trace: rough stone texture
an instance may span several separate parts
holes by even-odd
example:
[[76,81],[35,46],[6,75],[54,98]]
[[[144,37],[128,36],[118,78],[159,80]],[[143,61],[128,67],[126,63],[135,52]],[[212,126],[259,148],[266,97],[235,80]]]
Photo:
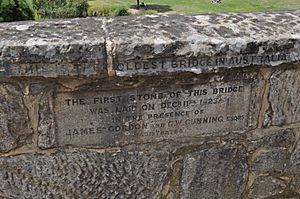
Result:
[[296,197],[292,196],[290,197],[288,196],[286,197],[282,196],[284,197],[279,196],[279,197],[275,199],[299,199],[299,196],[294,196]]
[[300,35],[300,11],[279,11],[266,13],[228,13],[209,15],[160,15],[114,18],[98,18],[76,19],[35,22],[0,23],[0,71],[2,76],[43,76],[47,77],[88,75],[107,75],[107,70],[110,75],[114,74],[113,69],[118,76],[148,75],[183,72],[201,73],[217,71],[223,68],[244,67],[256,65],[265,65],[272,66],[299,61]]
[[[115,20],[111,19],[107,23],[108,38],[111,43],[113,66],[118,76],[148,75],[163,74],[163,72],[182,72],[203,73],[211,71],[217,71],[222,68],[243,67],[253,65],[278,65],[282,63],[289,63],[299,60],[300,16],[300,11],[294,11],[290,12],[260,13],[226,13],[211,15],[172,15],[150,16],[128,17],[121,20]],[[286,59],[278,59],[272,56],[272,55],[286,54]],[[225,58],[225,63],[221,63],[219,58]],[[253,60],[251,56],[255,57]]]
[[262,173],[271,172],[269,173],[278,172],[283,172],[285,169],[287,165],[288,161],[288,153],[286,150],[278,149],[277,150],[267,151],[263,152],[253,159],[252,162],[251,170],[256,173]]
[[277,199],[300,199],[298,198],[300,197],[295,194],[294,194],[290,196],[279,196],[275,198]]
[[130,152],[112,153],[106,153],[86,152],[82,151],[74,153],[60,153],[51,155],[31,154],[22,155],[4,158],[0,158],[0,196],[16,199],[23,199],[27,198],[38,199],[42,198],[69,199],[83,199],[104,198],[102,199],[112,198],[121,199],[119,198],[138,199],[159,198],[159,194],[165,177],[168,166],[167,159],[168,156],[163,154],[147,154],[140,152],[128,153]]
[[58,20],[35,22],[26,22],[4,23],[0,23],[0,76],[43,76],[47,77],[88,75],[99,75],[106,74],[105,33],[103,29],[103,19],[99,18],[89,18],[87,19],[78,19]]
[[300,69],[294,69],[293,70],[277,71],[273,73],[270,79],[271,84],[270,91],[269,101],[270,101],[273,114],[272,119],[272,125],[281,125],[286,124],[295,123],[300,121]]
[[298,174],[293,174],[293,176],[291,182],[291,186],[292,190],[293,190],[298,193],[300,193],[300,175]]
[[53,91],[49,90],[44,93],[44,94],[41,99],[39,106],[38,130],[38,146],[43,149],[53,147],[57,145],[56,132],[55,122],[55,118],[53,110]]
[[7,152],[11,150],[21,146],[27,143],[31,143],[32,133],[31,124],[29,119],[27,110],[23,102],[22,98],[23,94],[19,86],[15,84],[7,83],[1,83],[0,86],[0,152]]
[[198,199],[200,195],[202,199],[211,199],[215,198],[222,199],[226,199],[239,198],[243,192],[248,172],[248,168],[246,160],[246,150],[242,147],[235,147],[233,148],[226,146],[220,147],[213,147],[197,151],[187,155],[184,159],[184,165],[181,183],[182,185],[182,199]]
[[277,179],[270,176],[265,177],[263,176],[259,176],[255,181],[250,190],[249,197],[256,199],[261,199],[276,195],[283,192],[286,186],[285,182],[282,180]]
[[[115,18],[96,18],[57,20],[33,22],[0,23],[0,198],[11,199],[59,198],[80,199],[108,198],[123,199],[156,199],[245,199],[250,195],[252,199],[260,198],[277,199],[300,198],[300,144],[294,143],[299,140],[300,114],[300,68],[300,11],[277,11],[265,13],[232,13],[209,15],[168,15]],[[134,126],[136,134],[130,134],[133,122],[149,122],[151,128],[144,131],[146,139],[135,136],[142,132]],[[103,127],[119,126],[102,136],[90,137],[87,143],[81,138],[95,133],[93,126],[97,128],[97,134],[103,133]],[[66,135],[79,135],[74,142],[68,139],[63,145],[62,139],[57,136],[60,131]],[[139,115],[141,107],[154,107],[150,111],[146,108]],[[122,142],[117,137],[122,134],[126,140]]]
[[290,157],[289,162],[288,168],[287,171],[295,175],[300,175],[300,141],[299,139]]
[[252,90],[251,88],[250,101],[251,99],[249,110],[249,119],[248,126],[253,129],[257,128],[258,127],[259,119],[259,115],[263,100],[262,101],[263,96],[264,86],[265,85],[262,76],[257,74],[256,72],[252,71],[251,73],[253,76],[253,78],[251,82]]
[[292,146],[295,142],[296,138],[296,131],[297,130],[288,128],[289,129],[271,130],[266,130],[264,131],[260,130],[256,130],[252,133],[247,133],[247,138],[249,141],[248,150],[251,151],[255,150],[261,147],[269,148],[276,147],[288,148]]

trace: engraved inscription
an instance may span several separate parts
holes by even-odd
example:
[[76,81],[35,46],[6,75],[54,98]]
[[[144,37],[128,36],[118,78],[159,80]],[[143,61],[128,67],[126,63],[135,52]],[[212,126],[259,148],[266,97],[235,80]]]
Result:
[[84,63],[61,63],[57,64],[53,63],[45,64],[25,64],[17,63],[19,64],[14,64],[10,65],[10,70],[8,74],[6,75],[15,76],[47,76],[68,75],[90,75],[99,73],[99,71],[103,70],[101,66],[96,64],[95,65]]
[[120,73],[118,74],[128,74],[143,73],[159,71],[188,71],[203,70],[211,68],[232,67],[240,66],[259,65],[268,65],[277,63],[284,63],[293,59],[290,54],[282,52],[277,53],[256,55],[258,54],[246,54],[235,56],[225,56],[203,57],[186,57],[170,59],[149,60],[143,61],[139,60],[127,61],[119,61],[114,64],[114,69]]
[[41,64],[35,63],[6,63],[0,60],[0,76],[45,76],[54,77],[62,75],[92,75],[102,73],[100,72],[104,70],[104,64],[101,63],[103,62],[95,63],[94,65],[91,63],[39,63]]
[[57,124],[58,142],[61,146],[70,144],[82,146],[92,145],[103,146],[115,146],[133,143],[139,143],[155,141],[180,137],[214,135],[235,131],[241,131],[247,129],[250,95],[250,86],[248,82],[241,81],[232,83],[218,83],[206,85],[182,85],[169,88],[141,88],[124,90],[62,93],[57,93],[55,108]]

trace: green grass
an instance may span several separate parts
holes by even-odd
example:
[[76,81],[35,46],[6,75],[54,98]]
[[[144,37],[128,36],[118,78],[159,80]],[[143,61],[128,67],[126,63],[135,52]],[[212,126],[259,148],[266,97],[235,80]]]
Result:
[[[247,12],[260,11],[275,10],[296,9],[300,9],[300,0],[222,0],[222,4],[214,4],[209,0],[140,0],[150,7],[147,13],[154,13],[158,12],[169,13],[188,13],[192,14],[207,13],[230,12]],[[89,0],[90,10],[108,9],[117,8],[124,8],[128,9],[136,4],[136,0]]]

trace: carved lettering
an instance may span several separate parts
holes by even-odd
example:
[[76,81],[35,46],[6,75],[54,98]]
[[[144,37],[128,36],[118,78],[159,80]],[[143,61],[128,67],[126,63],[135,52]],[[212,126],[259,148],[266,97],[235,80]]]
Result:
[[187,58],[165,59],[161,60],[143,61],[138,62],[136,61],[128,61],[124,62],[120,61],[115,64],[115,70],[119,71],[132,73],[136,72],[157,71],[168,71],[168,69],[175,70],[179,70],[177,71],[188,69],[202,69],[206,67],[214,67],[239,66],[255,65],[260,64],[258,65],[263,65],[279,62],[285,63],[289,58],[289,54],[279,52],[273,54],[251,55],[246,54],[237,56],[229,57],[217,57],[219,56],[213,57],[199,58],[191,57]]
[[[149,142],[164,139],[171,139],[181,137],[217,134],[235,131],[241,131],[247,129],[250,98],[250,85],[245,81],[230,83],[218,83],[206,85],[179,85],[174,88],[138,88],[125,90],[103,91],[96,91],[69,93],[58,93],[55,105],[55,109],[57,124],[58,141],[60,145],[67,145],[72,144],[82,146],[92,145],[103,146],[117,146],[125,144]],[[189,64],[186,62],[182,62],[181,65]]]

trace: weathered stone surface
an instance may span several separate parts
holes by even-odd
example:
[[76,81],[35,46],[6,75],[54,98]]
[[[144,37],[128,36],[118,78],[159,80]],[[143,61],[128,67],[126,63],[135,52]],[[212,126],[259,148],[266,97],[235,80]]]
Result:
[[23,94],[19,86],[15,84],[7,83],[1,83],[0,86],[0,152],[6,152],[21,146],[27,143],[31,143],[32,130],[27,110],[23,102]]
[[245,67],[256,65],[274,66],[284,63],[292,63],[300,60],[299,52],[300,34],[300,11],[279,11],[266,13],[227,13],[211,15],[160,15],[114,18],[93,18],[60,20],[33,22],[0,23],[0,76],[38,76],[49,77],[68,76],[113,75],[114,71],[117,76],[150,75],[183,72],[199,73],[214,72],[224,68]]
[[290,157],[289,162],[288,168],[287,171],[294,175],[300,175],[300,141],[299,139]]
[[109,56],[112,56],[113,68],[118,76],[149,75],[161,74],[173,72],[182,72],[203,73],[213,71],[217,71],[223,68],[244,67],[254,65],[267,65],[272,66],[299,60],[300,22],[299,24],[300,14],[298,10],[291,12],[257,13],[226,13],[211,15],[172,15],[150,16],[128,17],[107,22],[108,37],[110,48],[108,51]]
[[300,121],[300,69],[294,69],[292,70],[279,70],[273,73],[270,79],[271,84],[270,89],[269,100],[271,104],[272,112],[272,125],[281,125],[286,124],[295,123]]
[[62,152],[50,155],[34,154],[28,154],[4,158],[0,158],[0,195],[13,199],[23,199],[27,198],[38,199],[43,198],[48,199],[52,198],[63,199],[92,199],[97,198],[101,199],[114,198],[138,199],[159,198],[160,193],[166,173],[168,167],[167,156],[163,154],[148,154],[140,152],[101,153],[80,151],[75,153],[68,153]]
[[250,109],[249,120],[249,127],[253,129],[257,128],[259,123],[259,118],[260,110],[262,106],[264,89],[265,85],[265,81],[262,76],[262,75],[257,73],[253,71],[251,71],[251,73],[254,77],[251,83],[251,92],[250,96],[251,96],[250,100],[250,104],[249,111]]
[[296,134],[295,129],[287,128],[289,129],[285,129],[275,130],[277,129],[269,130],[262,130],[260,129],[256,130],[252,133],[247,133],[247,138],[249,142],[248,146],[248,150],[251,151],[255,150],[261,147],[267,148],[278,147],[288,148],[292,146],[296,141]]
[[82,75],[86,76],[107,74],[106,69],[105,31],[103,29],[103,19],[89,18],[87,19],[78,19],[58,20],[35,22],[26,22],[4,23],[0,23],[0,76],[42,76],[47,77],[70,76],[75,76]]
[[[246,80],[237,82],[223,83],[223,82],[206,85],[178,85],[171,88],[162,88],[156,87],[109,91],[90,91],[63,93],[58,93],[56,98],[54,111],[56,116],[57,132],[57,143],[61,146],[67,145],[84,146],[98,146],[102,147],[113,146],[119,146],[131,144],[151,142],[189,136],[216,136],[225,134],[233,131],[242,132],[248,129],[248,124],[250,93],[250,85]],[[44,128],[42,135],[50,134]],[[49,111],[42,109],[41,113],[44,114]]]
[[293,174],[291,182],[291,186],[292,190],[293,190],[298,193],[300,193],[300,175],[298,174]]
[[[300,196],[300,144],[294,144],[299,137],[300,111],[300,64],[300,11],[277,11],[268,13],[230,13],[211,15],[170,15],[111,18],[74,19],[33,22],[0,23],[0,149],[0,198],[6,199],[74,198],[156,199],[241,199],[249,196],[253,199],[265,198],[280,199]],[[29,143],[30,145],[14,150]]]
[[55,117],[53,109],[53,90],[48,89],[43,95],[41,98],[39,106],[38,116],[38,146],[43,149],[52,147],[57,146]]
[[286,150],[278,149],[277,150],[267,151],[265,151],[260,154],[252,160],[251,170],[256,173],[262,173],[271,172],[269,173],[276,172],[283,172],[285,169],[288,163],[288,160],[289,156],[287,151]]
[[237,147],[222,146],[218,147],[213,147],[197,151],[187,155],[184,159],[184,165],[181,183],[182,185],[182,192],[181,199],[199,199],[200,196],[203,199],[211,199],[215,198],[222,199],[226,199],[239,198],[244,190],[248,173],[248,169],[246,157],[246,150],[242,147]]
[[254,199],[261,199],[276,195],[283,192],[286,186],[286,183],[282,180],[274,178],[271,176],[266,176],[268,177],[263,176],[259,176],[254,182],[254,183],[250,189],[249,197],[253,198]]

